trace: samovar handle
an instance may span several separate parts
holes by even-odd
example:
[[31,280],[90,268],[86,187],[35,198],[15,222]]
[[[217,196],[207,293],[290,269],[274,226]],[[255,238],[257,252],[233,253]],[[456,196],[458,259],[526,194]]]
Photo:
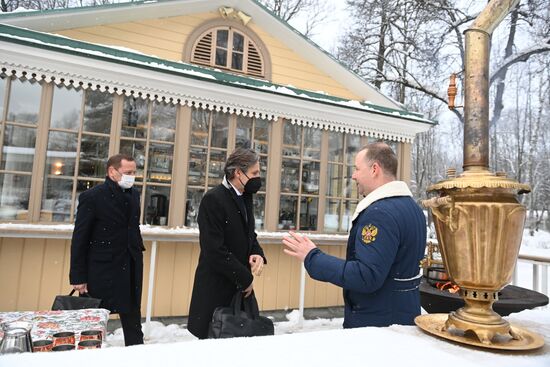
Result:
[[[443,196],[441,197],[435,197],[421,202],[425,208],[430,208],[435,216],[441,221],[447,225],[452,232],[456,231],[458,228],[456,208],[454,206],[454,200],[449,196]],[[443,214],[439,207],[448,205],[450,206],[448,215]]]

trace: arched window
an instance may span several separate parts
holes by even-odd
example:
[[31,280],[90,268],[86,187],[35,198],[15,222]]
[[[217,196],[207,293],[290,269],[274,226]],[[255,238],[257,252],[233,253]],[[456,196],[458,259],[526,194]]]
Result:
[[232,71],[256,77],[270,79],[270,62],[266,47],[257,36],[252,33],[249,29],[233,21],[223,19],[208,22],[197,28],[190,36],[184,54],[184,60],[194,63]]

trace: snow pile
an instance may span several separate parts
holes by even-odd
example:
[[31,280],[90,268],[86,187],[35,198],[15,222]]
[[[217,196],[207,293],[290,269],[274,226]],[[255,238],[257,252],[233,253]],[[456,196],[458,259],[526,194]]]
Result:
[[298,319],[293,311],[287,317],[289,321],[277,324],[277,335],[265,337],[206,340],[186,339],[183,327],[171,325],[164,327],[155,323],[151,331],[155,337],[142,346],[124,347],[108,347],[98,350],[85,350],[54,353],[32,353],[0,356],[0,366],[21,367],[35,366],[52,367],[74,364],[80,367],[91,366],[130,366],[134,367],[149,366],[231,366],[258,365],[262,367],[299,366],[348,366],[379,365],[417,367],[425,367],[433,363],[443,363],[448,366],[546,367],[550,365],[550,310],[544,309],[526,311],[511,315],[509,319],[517,326],[525,327],[544,336],[546,345],[538,351],[508,353],[496,352],[468,347],[445,341],[426,334],[414,326],[392,326],[385,328],[370,327],[344,330],[336,326],[341,320],[335,321],[332,330],[319,330],[314,328],[325,322],[329,324],[334,321],[327,320],[305,321],[303,327],[295,330],[291,335],[282,333],[285,324],[296,326]]

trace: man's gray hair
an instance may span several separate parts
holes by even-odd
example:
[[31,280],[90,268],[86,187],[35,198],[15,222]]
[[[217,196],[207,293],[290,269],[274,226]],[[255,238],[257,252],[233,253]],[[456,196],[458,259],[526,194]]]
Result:
[[235,171],[238,169],[245,173],[246,173],[248,169],[259,161],[259,156],[257,152],[251,149],[245,148],[236,148],[231,154],[227,160],[224,169],[225,176],[229,180],[235,177]]

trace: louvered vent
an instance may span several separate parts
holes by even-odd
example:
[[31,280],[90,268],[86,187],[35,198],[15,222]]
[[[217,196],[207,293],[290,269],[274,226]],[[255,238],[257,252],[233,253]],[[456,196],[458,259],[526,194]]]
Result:
[[263,77],[264,76],[261,57],[258,51],[253,43],[249,41],[248,44],[248,53],[247,68],[248,74],[256,76]]
[[195,46],[193,53],[193,62],[209,65],[211,64],[212,37],[212,31],[203,36]]

